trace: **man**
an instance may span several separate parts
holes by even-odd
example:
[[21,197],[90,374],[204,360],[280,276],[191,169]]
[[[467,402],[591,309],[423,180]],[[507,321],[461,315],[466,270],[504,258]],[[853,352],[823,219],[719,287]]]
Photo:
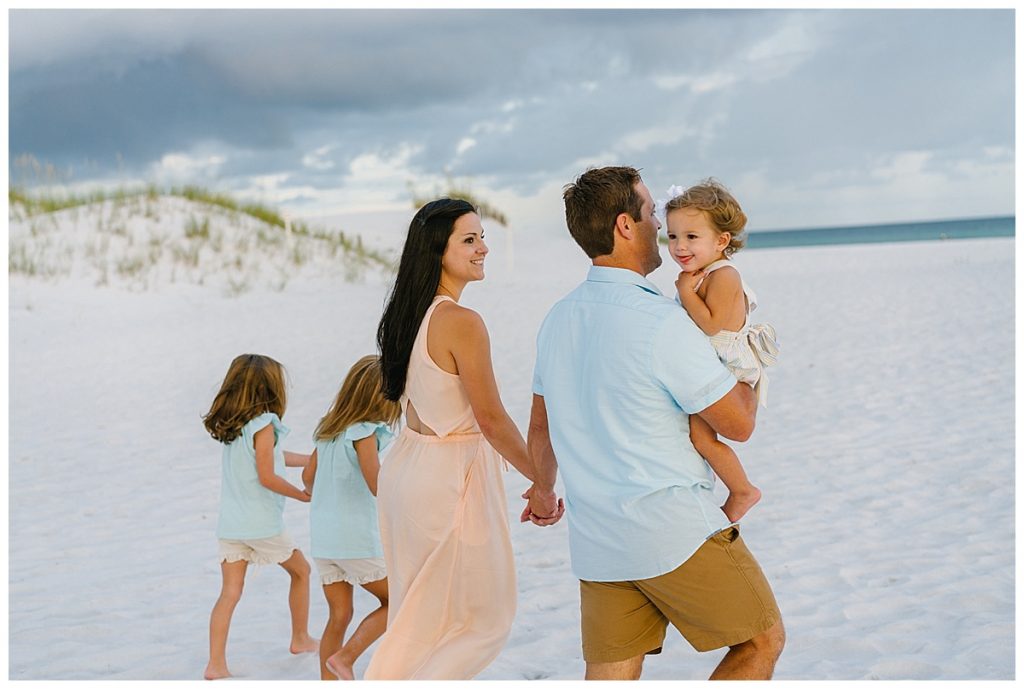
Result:
[[697,414],[724,437],[743,442],[753,431],[757,402],[750,386],[738,383],[720,362],[706,338],[678,304],[664,296],[645,277],[661,264],[657,236],[660,226],[651,196],[634,167],[607,167],[587,171],[564,190],[567,225],[574,239],[593,261],[586,281],[553,306],[539,331],[528,444],[539,478],[524,497],[530,500],[523,517],[542,525],[550,524],[558,510],[553,490],[557,469],[562,469],[573,573],[580,579],[582,640],[587,679],[639,679],[645,654],[659,653],[670,621],[698,651],[730,647],[711,679],[770,679],[784,643],[783,623],[771,590],[752,554],[712,498],[713,472],[689,442],[688,414]]

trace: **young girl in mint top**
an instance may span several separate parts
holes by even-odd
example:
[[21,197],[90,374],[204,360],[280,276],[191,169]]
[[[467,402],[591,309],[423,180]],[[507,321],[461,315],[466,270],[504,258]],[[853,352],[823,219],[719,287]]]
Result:
[[[321,420],[315,432],[316,446],[302,474],[303,483],[311,493],[311,550],[318,569],[329,608],[329,618],[320,643],[321,679],[354,679],[353,665],[360,654],[385,632],[388,611],[388,592],[384,559],[379,533],[376,502],[377,479],[380,467],[379,454],[393,439],[391,429],[400,416],[400,405],[383,397],[378,357],[364,356],[352,366],[328,413]],[[378,599],[380,605],[363,620],[346,642],[344,636],[353,614],[353,591],[357,584]]]
[[279,564],[291,577],[289,601],[292,629],[290,649],[293,654],[317,650],[318,641],[310,637],[307,630],[309,599],[309,564],[284,530],[283,513],[285,496],[308,503],[310,495],[285,480],[285,457],[279,441],[289,432],[279,418],[284,415],[286,399],[283,367],[271,357],[245,353],[233,360],[208,413],[203,417],[205,426],[212,437],[223,444],[222,459],[221,503],[217,530],[222,576],[222,591],[212,610],[210,622],[210,657],[203,677],[210,679],[230,677],[226,660],[226,644],[231,617],[241,594],[248,564]]

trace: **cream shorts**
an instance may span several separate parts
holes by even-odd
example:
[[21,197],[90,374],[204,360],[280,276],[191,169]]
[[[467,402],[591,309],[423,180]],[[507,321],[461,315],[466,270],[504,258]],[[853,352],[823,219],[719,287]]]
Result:
[[291,557],[296,548],[287,531],[272,537],[257,539],[234,540],[230,539],[218,539],[219,545],[220,561],[229,563],[244,560],[252,564],[280,564]]
[[354,585],[360,585],[380,580],[386,577],[386,570],[384,558],[338,559],[314,558],[321,580],[321,584],[325,586],[333,583],[344,582]]

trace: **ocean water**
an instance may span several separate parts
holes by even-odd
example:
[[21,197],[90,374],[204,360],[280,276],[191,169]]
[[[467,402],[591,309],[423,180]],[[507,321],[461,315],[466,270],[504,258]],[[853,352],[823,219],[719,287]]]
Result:
[[1006,216],[943,221],[819,228],[795,230],[779,230],[749,231],[746,249],[839,244],[948,240],[991,237],[1015,237],[1015,216]]

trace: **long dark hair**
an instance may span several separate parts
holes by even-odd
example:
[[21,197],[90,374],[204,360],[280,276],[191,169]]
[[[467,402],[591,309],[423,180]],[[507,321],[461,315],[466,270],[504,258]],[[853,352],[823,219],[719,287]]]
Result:
[[465,214],[477,212],[473,205],[463,200],[444,198],[426,203],[412,219],[400,261],[397,276],[378,327],[377,340],[382,375],[384,396],[389,400],[398,401],[405,390],[408,366],[414,342],[422,320],[436,293],[441,277],[441,260],[457,219]]

